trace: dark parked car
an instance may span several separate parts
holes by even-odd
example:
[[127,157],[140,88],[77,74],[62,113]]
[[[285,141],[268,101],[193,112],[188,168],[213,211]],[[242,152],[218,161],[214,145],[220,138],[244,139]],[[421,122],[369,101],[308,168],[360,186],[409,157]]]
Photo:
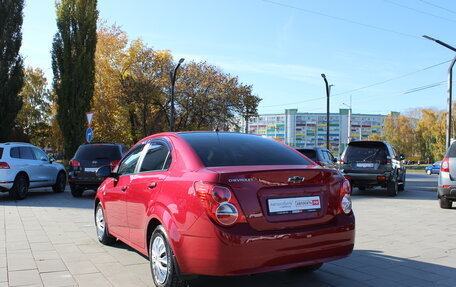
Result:
[[329,168],[338,169],[337,160],[331,153],[327,148],[317,147],[305,147],[307,148],[302,148],[296,149],[300,152],[313,161],[321,166]]
[[119,143],[96,142],[80,145],[74,156],[69,163],[70,167],[68,179],[73,197],[80,197],[85,189],[97,189],[104,179],[95,175],[95,173],[98,168],[102,166],[109,165],[114,168],[122,157],[129,149],[124,145]]
[[404,155],[399,156],[391,145],[384,141],[357,141],[349,143],[347,148],[344,152],[341,159],[341,170],[349,181],[353,187],[357,187],[361,190],[371,187],[377,186],[386,187],[388,195],[392,196],[396,196],[398,191],[404,191],[406,170],[403,164]]
[[307,273],[316,270],[324,263],[350,256],[354,245],[355,231],[355,219],[352,211],[349,183],[340,172],[315,165],[297,151],[281,143],[256,135],[215,132],[182,132],[157,134],[141,140],[126,154],[114,171],[107,166],[100,168],[96,174],[108,177],[99,188],[95,200],[95,220],[99,242],[106,244],[112,243],[119,239],[149,258],[154,282],[156,287],[183,286],[181,275],[199,275],[228,276],[261,273],[287,269],[298,269]]

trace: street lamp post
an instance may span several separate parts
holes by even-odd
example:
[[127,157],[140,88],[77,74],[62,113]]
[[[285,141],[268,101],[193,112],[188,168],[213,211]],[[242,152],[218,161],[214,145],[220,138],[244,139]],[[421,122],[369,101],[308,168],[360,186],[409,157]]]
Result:
[[[452,136],[452,70],[455,64],[456,60],[456,56],[455,56],[452,61],[448,69],[448,104],[447,123],[446,144],[447,149],[450,145]],[[422,37],[435,42],[455,52],[456,52],[456,48],[453,47],[439,40],[433,38],[426,35],[423,35]]]
[[326,147],[329,151],[330,148],[329,143],[329,134],[330,110],[330,87],[326,78],[325,74],[321,74],[321,75],[324,80],[326,89],[327,101],[327,111],[326,116],[327,114],[326,137]]
[[170,131],[173,132],[174,130],[174,94],[176,77],[177,71],[180,66],[184,61],[186,59],[182,58],[181,58],[178,63],[174,70],[174,72],[172,71],[169,72],[170,76],[171,84],[171,92],[170,111],[170,120],[169,118],[170,126]]

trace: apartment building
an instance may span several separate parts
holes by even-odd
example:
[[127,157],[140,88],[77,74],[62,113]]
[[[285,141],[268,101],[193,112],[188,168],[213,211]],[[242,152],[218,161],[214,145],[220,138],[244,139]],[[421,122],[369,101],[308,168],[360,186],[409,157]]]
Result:
[[[254,134],[262,135],[274,138],[296,148],[305,147],[326,146],[326,128],[327,118],[326,113],[301,113],[296,109],[286,109],[284,114],[265,114],[250,118],[248,125],[248,132]],[[374,114],[351,114],[349,109],[340,109],[338,113],[331,113],[329,119],[329,125],[330,149],[337,155],[343,151],[349,140],[367,140],[371,135],[375,134],[382,135],[383,121],[388,115]],[[242,132],[245,130],[245,121],[241,121]],[[351,121],[350,130],[348,129],[349,121]]]

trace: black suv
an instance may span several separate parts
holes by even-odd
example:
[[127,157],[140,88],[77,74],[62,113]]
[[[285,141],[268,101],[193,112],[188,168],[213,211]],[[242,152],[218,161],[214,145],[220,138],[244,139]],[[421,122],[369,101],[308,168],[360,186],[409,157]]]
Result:
[[403,163],[404,155],[399,156],[391,145],[384,141],[357,141],[349,143],[341,158],[341,170],[349,181],[353,187],[358,187],[361,191],[369,187],[377,186],[386,187],[388,195],[392,196],[396,196],[398,191],[403,191],[405,186],[405,181],[406,171]]
[[73,197],[80,197],[85,189],[97,189],[104,179],[105,178],[97,177],[95,173],[98,168],[103,166],[110,165],[113,169],[122,157],[129,149],[124,145],[119,143],[96,142],[80,145],[74,156],[69,163],[70,166],[68,179]]
[[335,169],[337,169],[338,168],[336,159],[327,148],[319,147],[307,147],[303,148],[298,148],[297,150],[304,155],[316,163],[324,167]]

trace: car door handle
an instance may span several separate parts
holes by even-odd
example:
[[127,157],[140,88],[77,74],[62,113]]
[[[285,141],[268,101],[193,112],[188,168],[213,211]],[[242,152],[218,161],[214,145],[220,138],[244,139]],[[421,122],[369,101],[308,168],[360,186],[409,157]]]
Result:
[[157,183],[152,181],[152,183],[151,181],[148,185],[148,188],[151,189],[155,188],[157,185]]
[[121,187],[122,192],[123,191],[126,191],[128,187],[129,186],[125,185]]

